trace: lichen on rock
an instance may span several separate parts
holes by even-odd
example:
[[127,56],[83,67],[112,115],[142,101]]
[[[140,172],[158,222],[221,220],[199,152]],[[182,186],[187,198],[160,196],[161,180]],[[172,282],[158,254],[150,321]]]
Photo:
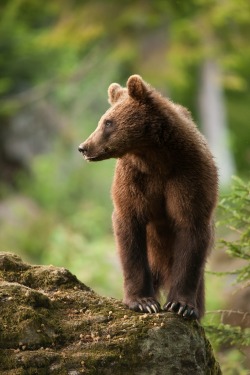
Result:
[[32,266],[24,262],[17,255],[9,253],[0,253],[0,374],[5,375],[24,375],[28,374],[49,375],[75,375],[86,374],[93,375],[126,374],[144,375],[179,374],[216,375],[221,373],[203,329],[196,321],[189,321],[170,313],[149,314],[140,314],[129,311],[117,300],[100,296],[82,283],[66,269],[50,266]]

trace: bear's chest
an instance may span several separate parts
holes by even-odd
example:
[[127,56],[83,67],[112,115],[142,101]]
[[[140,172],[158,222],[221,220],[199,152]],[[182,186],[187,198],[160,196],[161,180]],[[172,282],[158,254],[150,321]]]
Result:
[[150,219],[160,219],[165,217],[165,209],[164,182],[161,175],[160,177],[158,174],[146,174],[138,172],[129,177],[130,182],[129,187],[130,192],[133,197],[135,208],[137,207]]
[[151,221],[160,220],[166,218],[166,206],[165,197],[166,179],[167,177],[163,170],[162,172],[151,166],[131,162],[130,158],[126,158],[124,159],[119,159],[117,163],[114,178],[112,189],[112,196],[115,208],[124,210],[131,215],[135,214],[139,217],[143,217],[147,221]]

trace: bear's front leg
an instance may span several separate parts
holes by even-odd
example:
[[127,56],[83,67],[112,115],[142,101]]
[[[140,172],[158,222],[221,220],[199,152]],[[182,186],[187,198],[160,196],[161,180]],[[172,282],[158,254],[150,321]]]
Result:
[[204,269],[206,258],[211,242],[211,229],[209,225],[207,226],[198,226],[194,228],[183,228],[179,229],[176,235],[175,245],[173,251],[173,261],[171,269],[171,285],[167,301],[163,308],[167,311],[171,311],[183,316],[184,317],[194,319],[200,319],[204,314]]
[[160,311],[160,305],[155,298],[151,273],[149,267],[147,256],[146,239],[146,226],[140,223],[136,217],[124,217],[114,212],[112,217],[113,221],[113,225],[123,271],[124,281],[124,303],[132,310],[140,312],[152,313],[156,313]]

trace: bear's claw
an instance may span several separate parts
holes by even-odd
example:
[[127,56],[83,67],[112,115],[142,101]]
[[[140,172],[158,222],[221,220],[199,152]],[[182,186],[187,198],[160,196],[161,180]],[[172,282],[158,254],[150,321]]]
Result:
[[156,313],[160,312],[160,305],[157,301],[150,297],[148,298],[139,298],[131,302],[127,303],[126,303],[129,308],[130,309],[138,312],[149,313]]
[[173,301],[171,301],[164,305],[163,309],[166,311],[174,312],[184,317],[185,318],[194,319],[198,319],[198,315],[194,307],[188,305],[184,303]]

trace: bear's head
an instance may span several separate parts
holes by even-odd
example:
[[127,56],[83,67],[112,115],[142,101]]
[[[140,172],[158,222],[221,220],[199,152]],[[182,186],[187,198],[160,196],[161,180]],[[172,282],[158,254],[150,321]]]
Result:
[[151,99],[152,88],[146,83],[142,79],[139,75],[131,75],[128,80],[126,89],[115,83],[111,84],[108,89],[109,102],[111,106],[101,118],[96,129],[85,142],[81,143],[78,149],[83,155],[86,160],[91,161],[97,161],[112,158],[119,158],[128,153],[132,153],[138,151],[145,152],[152,141],[148,135],[152,120],[152,97]]

